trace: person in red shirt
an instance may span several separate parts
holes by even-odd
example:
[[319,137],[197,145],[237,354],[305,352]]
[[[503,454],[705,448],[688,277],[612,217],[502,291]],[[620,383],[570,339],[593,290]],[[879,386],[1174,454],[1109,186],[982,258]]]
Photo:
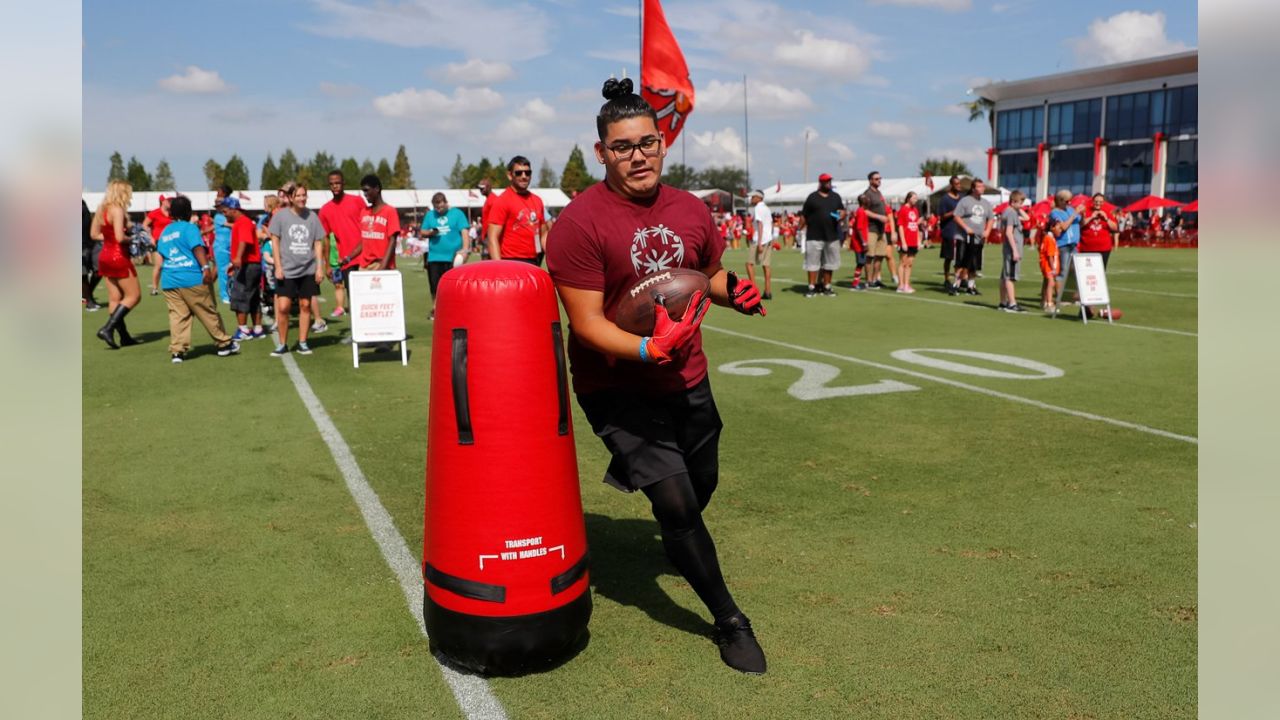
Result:
[[[396,242],[401,233],[401,228],[397,210],[383,202],[381,181],[377,175],[371,174],[365,176],[361,181],[361,188],[368,205],[362,212],[360,219],[361,242],[360,249],[360,266],[362,270],[371,271],[384,269],[391,270],[396,269],[395,258]],[[343,255],[339,261],[345,265],[352,259]]]
[[362,246],[360,223],[366,205],[357,196],[345,194],[345,176],[340,170],[332,170],[326,178],[332,197],[319,211],[318,215],[324,229],[336,242],[337,255],[330,279],[334,286],[336,306],[329,317],[337,318],[345,314],[346,290],[351,272],[358,267]]
[[473,243],[473,251],[479,251],[482,260],[490,260],[488,241],[488,220],[499,195],[492,193],[492,183],[487,177],[479,181],[476,187],[485,199],[481,211],[479,235]]
[[[231,226],[230,264],[225,270],[228,280],[230,305],[238,320],[238,328],[232,338],[237,341],[264,338],[266,334],[262,326],[261,291],[261,256],[255,223],[243,211],[240,201],[234,197],[223,198],[220,206]],[[249,324],[250,320],[254,323],[251,330]]]
[[514,260],[541,265],[549,229],[545,221],[545,210],[542,200],[529,190],[532,172],[530,163],[527,158],[517,155],[510,160],[507,167],[510,185],[496,201],[487,223],[486,229],[490,258]]
[[899,272],[900,276],[897,291],[910,294],[915,292],[910,281],[915,258],[919,249],[921,220],[918,205],[918,195],[914,192],[909,192],[897,214],[896,228],[897,232],[897,248],[899,252]]
[[852,286],[855,291],[869,288],[870,284],[865,278],[867,262],[867,247],[869,227],[869,219],[867,213],[867,198],[863,195],[858,195],[857,200],[858,207],[855,212],[851,230],[851,248],[855,253],[856,263]]
[[[146,214],[142,224],[150,238],[152,247],[156,245],[164,228],[172,220],[169,213],[170,207],[170,198],[162,194],[159,198],[159,206]],[[155,261],[156,254],[152,252],[144,256],[151,259],[153,267],[150,294],[154,296],[158,294],[160,270],[160,263]]]
[[[547,265],[570,322],[569,353],[575,394],[591,425],[613,456],[604,480],[619,489],[643,492],[651,504],[666,554],[713,616],[722,661],[739,672],[765,673],[765,658],[746,615],[738,607],[726,586],[703,514],[718,483],[718,442],[722,425],[712,396],[699,325],[711,301],[746,314],[765,314],[756,285],[727,271],[720,265],[725,246],[705,205],[690,193],[660,183],[666,149],[654,109],[634,92],[631,79],[606,81],[605,102],[598,116],[595,156],[605,167],[605,180],[584,190],[560,215],[548,244]],[[623,330],[613,321],[621,299],[638,280],[650,274],[677,268],[696,269],[709,277],[710,298],[695,292],[679,321],[671,319],[661,302],[656,307],[653,334],[641,336]]]
[[1105,197],[1102,193],[1095,193],[1092,198],[1092,207],[1084,217],[1082,223],[1081,236],[1077,252],[1100,253],[1105,271],[1110,255],[1115,246],[1114,241],[1114,235],[1118,230],[1118,225],[1116,219],[1104,209]]
[[210,214],[206,213],[199,216],[199,220],[197,225],[201,233],[201,238],[205,245],[210,257],[212,257],[214,238],[214,222]]

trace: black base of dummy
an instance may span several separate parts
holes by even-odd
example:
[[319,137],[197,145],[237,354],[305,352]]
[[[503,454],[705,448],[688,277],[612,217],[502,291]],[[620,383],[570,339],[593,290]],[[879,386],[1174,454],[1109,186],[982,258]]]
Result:
[[440,606],[424,593],[424,617],[431,652],[459,667],[485,675],[518,675],[550,669],[568,660],[585,646],[588,634],[587,627],[592,610],[590,589],[584,589],[578,598],[563,606],[546,612],[512,617],[488,617],[459,613]]

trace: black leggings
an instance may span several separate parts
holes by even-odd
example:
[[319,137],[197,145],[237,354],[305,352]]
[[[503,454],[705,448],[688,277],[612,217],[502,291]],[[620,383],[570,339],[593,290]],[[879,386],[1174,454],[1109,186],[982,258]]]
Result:
[[702,600],[716,621],[722,621],[740,612],[728,590],[720,569],[714,543],[703,521],[701,513],[706,506],[714,489],[714,483],[703,483],[696,489],[688,474],[680,474],[641,488],[652,504],[652,511],[660,527],[663,546],[668,557]]

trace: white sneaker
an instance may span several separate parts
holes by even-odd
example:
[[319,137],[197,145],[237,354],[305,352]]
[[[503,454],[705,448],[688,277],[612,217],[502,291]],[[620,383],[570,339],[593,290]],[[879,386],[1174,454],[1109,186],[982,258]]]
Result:
[[327,324],[323,321],[319,321],[321,322],[312,324],[311,328],[311,332],[316,333],[323,333],[328,329]]
[[895,285],[900,285],[899,276],[895,274],[893,276],[892,274],[892,279]]

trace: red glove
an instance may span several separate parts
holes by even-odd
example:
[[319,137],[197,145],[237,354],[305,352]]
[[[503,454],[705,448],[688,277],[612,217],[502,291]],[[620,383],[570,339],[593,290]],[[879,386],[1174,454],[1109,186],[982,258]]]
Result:
[[641,348],[641,357],[643,361],[664,364],[671,361],[673,354],[689,343],[696,333],[701,322],[711,303],[711,299],[698,290],[691,298],[684,314],[680,321],[674,321],[669,317],[663,296],[659,295],[654,309],[655,323],[653,336],[644,339]]
[[727,292],[734,309],[741,313],[750,315],[755,314],[766,315],[766,309],[761,303],[761,296],[757,287],[749,280],[742,280],[731,270],[727,275]]

